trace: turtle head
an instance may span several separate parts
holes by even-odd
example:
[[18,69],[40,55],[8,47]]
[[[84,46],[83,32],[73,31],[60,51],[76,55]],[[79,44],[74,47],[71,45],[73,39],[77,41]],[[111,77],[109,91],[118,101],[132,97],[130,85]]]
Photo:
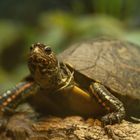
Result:
[[59,73],[59,63],[55,55],[50,47],[40,43],[35,43],[37,44],[33,44],[30,48],[30,55],[29,53],[28,63],[29,69],[34,79],[41,87],[48,88],[52,87],[56,80],[57,76]]

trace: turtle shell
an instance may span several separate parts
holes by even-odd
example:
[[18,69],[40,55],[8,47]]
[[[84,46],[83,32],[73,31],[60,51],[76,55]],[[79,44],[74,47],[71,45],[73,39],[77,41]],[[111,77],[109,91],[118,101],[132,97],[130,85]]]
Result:
[[85,76],[85,80],[80,82],[86,82],[88,76],[88,79],[100,82],[102,84],[109,89],[114,92],[125,96],[129,96],[136,99],[140,99],[140,47],[126,41],[117,40],[117,39],[116,39],[99,38],[89,42],[85,42],[73,45],[67,49],[58,56],[64,63],[67,63],[73,66],[73,70],[76,71]]

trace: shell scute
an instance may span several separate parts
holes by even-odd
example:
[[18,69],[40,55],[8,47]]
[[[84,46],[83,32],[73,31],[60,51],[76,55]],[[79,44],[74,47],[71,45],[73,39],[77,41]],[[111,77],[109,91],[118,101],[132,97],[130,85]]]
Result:
[[95,81],[99,81],[104,85],[109,88],[113,91],[117,93],[121,94],[125,96],[127,95],[131,97],[140,99],[140,47],[126,41],[122,41],[115,39],[104,39],[100,38],[102,39],[97,39],[90,42],[87,42],[76,44],[67,49],[58,56],[58,57],[66,63],[69,63],[73,65],[73,69],[77,71]]

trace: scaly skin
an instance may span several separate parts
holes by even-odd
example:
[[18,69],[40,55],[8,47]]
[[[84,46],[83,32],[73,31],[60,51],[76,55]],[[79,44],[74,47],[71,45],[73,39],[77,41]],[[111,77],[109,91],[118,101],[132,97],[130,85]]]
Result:
[[0,111],[6,113],[14,113],[14,110],[21,101],[25,101],[23,100],[29,97],[27,96],[30,96],[35,93],[38,87],[36,87],[38,86],[33,83],[35,82],[23,81],[25,82],[21,82],[12,89],[10,90],[8,90],[1,95],[0,98]]
[[[98,102],[105,108],[109,111],[107,115],[103,116],[102,119],[103,124],[112,124],[118,122],[120,122],[125,116],[125,110],[122,103],[115,97],[102,85],[98,82],[92,81],[89,86],[90,90],[88,91],[87,91],[81,88],[83,87],[78,86],[78,81],[73,81],[75,80],[73,75],[74,71],[74,67],[72,73],[69,68],[63,63],[60,64],[55,55],[52,51],[50,47],[46,46],[43,44],[38,43],[31,46],[30,54],[28,60],[28,65],[33,79],[32,81],[28,80],[26,82],[26,80],[20,83],[13,89],[9,90],[2,95],[0,97],[0,107],[1,112],[7,113],[8,112],[12,112],[14,108],[16,108],[19,103],[25,100],[33,95],[37,94],[40,90],[44,90],[50,92],[56,92],[65,90],[67,93],[71,94],[70,91],[78,97],[79,96],[82,100],[87,101],[88,106],[91,101],[91,98],[97,98]],[[89,108],[97,109],[95,108],[97,107],[92,104],[94,106],[89,106]],[[77,109],[79,112],[79,109],[76,105]],[[78,100],[75,104],[77,105]]]

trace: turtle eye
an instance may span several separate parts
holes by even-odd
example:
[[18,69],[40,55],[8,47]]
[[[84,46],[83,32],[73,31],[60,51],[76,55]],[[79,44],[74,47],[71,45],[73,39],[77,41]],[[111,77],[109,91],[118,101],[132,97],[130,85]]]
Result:
[[51,54],[52,51],[50,47],[45,47],[44,49],[47,54]]

